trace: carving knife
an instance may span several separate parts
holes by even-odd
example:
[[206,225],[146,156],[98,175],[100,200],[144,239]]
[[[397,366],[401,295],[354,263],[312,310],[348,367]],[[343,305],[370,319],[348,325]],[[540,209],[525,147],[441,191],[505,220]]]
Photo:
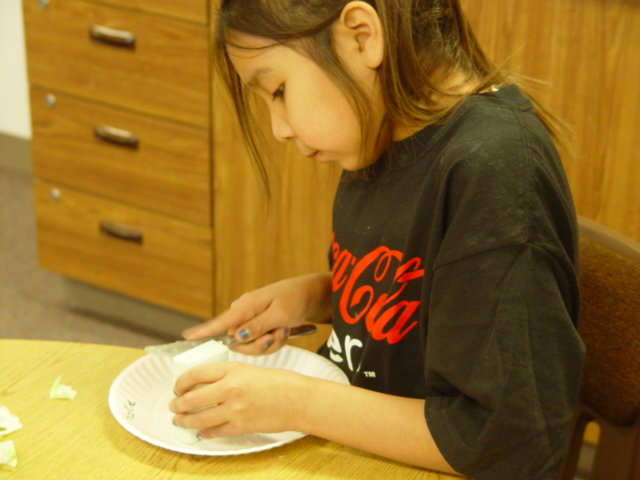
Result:
[[[191,349],[201,344],[211,340],[215,340],[229,346],[237,345],[243,343],[237,340],[234,336],[226,334],[219,335],[190,340],[183,340],[161,345],[155,345],[147,346],[143,349],[148,353],[156,355],[163,355],[174,356]],[[311,324],[304,324],[297,327],[292,327],[290,330],[289,338],[293,338],[311,334],[316,332],[316,327]]]

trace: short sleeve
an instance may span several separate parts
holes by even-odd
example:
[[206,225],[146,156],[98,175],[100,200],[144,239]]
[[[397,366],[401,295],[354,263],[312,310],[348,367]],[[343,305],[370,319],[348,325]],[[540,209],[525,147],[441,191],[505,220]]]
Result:
[[429,301],[429,318],[425,352],[425,379],[427,386],[425,417],[436,444],[454,469],[477,480],[556,480],[566,447],[567,429],[576,405],[585,350],[577,331],[579,296],[575,219],[571,198],[557,153],[535,115],[502,109],[490,132],[475,131],[471,137],[482,141],[455,143],[455,161],[447,171],[443,183],[448,205],[443,223],[443,238],[434,269]]
[[426,356],[426,379],[428,391],[425,410],[428,426],[441,452],[456,470],[475,479],[555,479],[565,448],[567,426],[575,406],[584,350],[570,316],[567,296],[575,288],[555,259],[544,250],[529,244],[496,249],[440,267],[435,274]]

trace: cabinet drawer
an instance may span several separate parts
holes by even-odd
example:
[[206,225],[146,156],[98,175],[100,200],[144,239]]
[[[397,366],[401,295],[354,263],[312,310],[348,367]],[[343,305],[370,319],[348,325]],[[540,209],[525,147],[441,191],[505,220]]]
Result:
[[211,172],[209,130],[185,125],[121,110],[61,94],[52,94],[37,88],[32,88],[30,101],[32,114],[32,151],[34,174],[39,177],[124,202],[204,225],[211,225]]
[[151,1],[147,0],[106,0],[101,3],[106,3],[132,9],[138,9],[143,11],[150,12],[200,23],[208,23],[208,4],[207,0],[155,0]]
[[210,229],[130,207],[36,179],[34,184],[38,238],[39,261],[41,266],[79,280],[203,318],[211,317],[213,311],[213,279],[212,234]]
[[52,0],[46,8],[40,8],[38,0],[23,0],[26,42],[28,54],[28,71],[31,84],[111,104],[131,110],[142,112],[205,127],[210,125],[210,101],[208,43],[208,26],[175,19],[76,0]]

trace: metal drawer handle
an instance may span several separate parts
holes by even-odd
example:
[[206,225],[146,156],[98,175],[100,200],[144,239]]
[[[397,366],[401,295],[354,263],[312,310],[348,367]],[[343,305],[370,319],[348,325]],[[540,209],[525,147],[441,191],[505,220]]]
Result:
[[126,241],[139,244],[143,244],[143,233],[140,231],[118,223],[106,221],[100,221],[100,232],[105,235]]
[[90,36],[93,40],[113,46],[125,48],[135,48],[135,35],[128,31],[115,29],[99,25],[95,25],[90,28]]
[[94,129],[95,136],[100,140],[115,144],[117,145],[134,149],[138,149],[139,143],[138,137],[131,132],[104,125],[96,125]]

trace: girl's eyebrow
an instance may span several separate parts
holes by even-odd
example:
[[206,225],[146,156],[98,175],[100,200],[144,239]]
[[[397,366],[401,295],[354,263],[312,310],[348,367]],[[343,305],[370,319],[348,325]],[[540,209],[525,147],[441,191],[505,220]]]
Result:
[[247,82],[247,86],[254,87],[258,85],[260,81],[260,77],[261,77],[271,72],[273,69],[269,67],[260,67],[253,71],[249,78]]

